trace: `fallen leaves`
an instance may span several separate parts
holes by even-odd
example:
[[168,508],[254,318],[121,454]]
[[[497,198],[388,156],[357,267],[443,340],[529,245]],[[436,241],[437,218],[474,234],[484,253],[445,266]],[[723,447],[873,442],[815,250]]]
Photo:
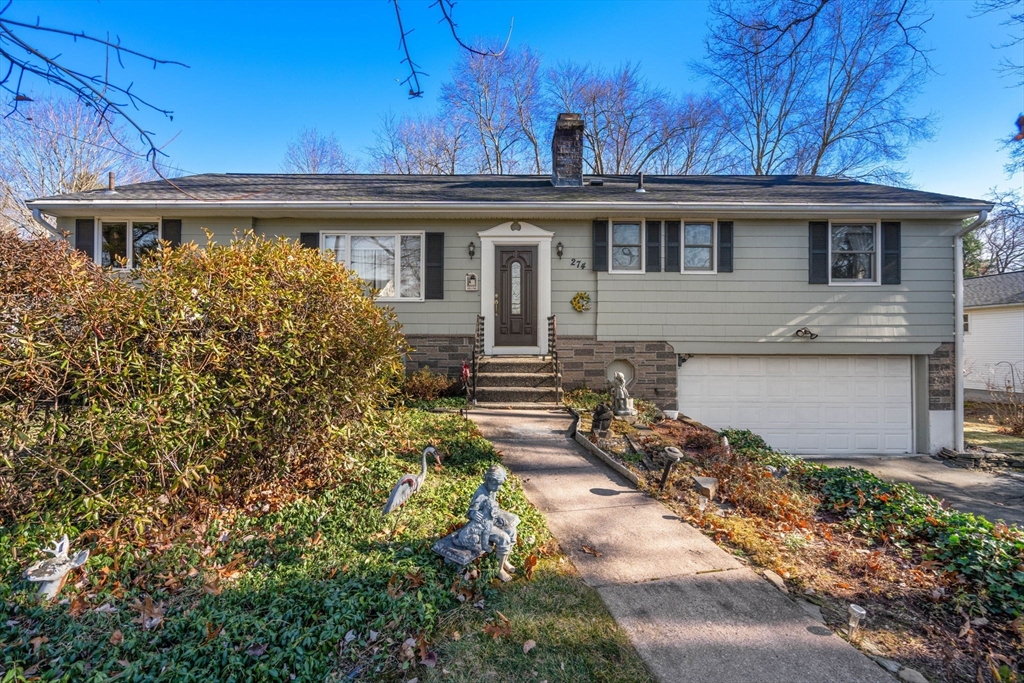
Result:
[[216,627],[211,623],[208,622],[206,625],[206,636],[203,645],[207,644],[216,638],[217,638],[225,626],[221,625]]
[[145,596],[144,602],[137,599],[130,607],[139,612],[139,616],[131,620],[139,625],[145,630],[151,630],[159,626],[165,620],[164,602],[154,603],[150,596]]
[[269,646],[269,644],[252,644],[246,651],[247,654],[255,658],[259,658],[265,653]]
[[524,654],[528,654],[528,653],[537,646],[536,641],[531,639],[524,642],[522,648]]
[[523,566],[525,577],[528,581],[532,579],[535,568],[538,562],[538,558],[536,554],[531,554],[525,559]]
[[511,627],[510,620],[499,611],[495,611],[496,618],[488,621],[484,628],[484,633],[491,636],[495,640],[503,636],[507,636],[511,635]]
[[33,649],[33,655],[37,654],[42,645],[49,642],[49,638],[44,636],[37,636],[29,641]]
[[592,555],[596,557],[600,557],[604,554],[592,547],[586,545],[582,545],[581,548],[584,553]]
[[115,629],[112,633],[109,639],[109,644],[116,646],[122,644],[124,639],[123,632],[119,629]]

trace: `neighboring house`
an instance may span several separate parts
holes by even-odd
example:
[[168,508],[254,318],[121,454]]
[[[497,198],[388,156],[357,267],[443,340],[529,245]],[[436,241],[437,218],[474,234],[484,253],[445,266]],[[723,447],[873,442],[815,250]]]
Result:
[[963,321],[964,343],[964,385],[966,398],[985,401],[991,399],[991,392],[1011,391],[1024,394],[1024,280],[1024,271],[964,279],[964,312]]
[[[479,338],[487,357],[518,356],[483,365],[481,399],[513,400],[500,385],[516,387],[516,397],[556,398],[537,377],[549,366],[520,356],[544,356],[551,351],[549,316],[557,316],[557,349],[564,387],[606,388],[611,371],[625,371],[632,393],[716,427],[750,428],[774,446],[796,453],[932,453],[954,441],[954,237],[964,220],[992,207],[983,201],[824,177],[788,176],[584,176],[583,123],[578,115],[560,115],[553,135],[553,176],[440,176],[207,174],[33,200],[29,205],[55,217],[72,242],[104,265],[152,247],[154,239],[205,244],[204,228],[220,242],[247,231],[296,239],[343,262],[380,290],[379,301],[394,308],[412,346],[410,366],[425,365],[456,374]],[[579,312],[569,303],[579,291],[590,295],[590,309]]]

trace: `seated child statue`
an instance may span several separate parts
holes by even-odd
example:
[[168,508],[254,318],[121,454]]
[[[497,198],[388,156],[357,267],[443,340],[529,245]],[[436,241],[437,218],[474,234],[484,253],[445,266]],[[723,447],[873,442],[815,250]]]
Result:
[[501,509],[496,498],[498,491],[507,478],[507,471],[497,464],[488,469],[484,476],[484,480],[473,495],[467,514],[470,521],[458,533],[454,541],[458,546],[487,553],[494,547],[499,563],[499,577],[503,582],[511,581],[515,568],[508,561],[509,555],[516,542],[517,528],[520,520],[517,515]]

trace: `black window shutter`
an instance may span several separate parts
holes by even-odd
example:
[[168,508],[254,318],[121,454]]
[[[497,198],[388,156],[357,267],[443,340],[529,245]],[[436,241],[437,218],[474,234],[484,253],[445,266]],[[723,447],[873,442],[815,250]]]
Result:
[[829,239],[828,221],[811,221],[809,225],[809,284],[828,284],[829,278],[828,247]]
[[608,220],[593,220],[593,270],[597,271],[608,272]]
[[647,234],[646,257],[646,272],[661,272],[661,221],[650,221],[646,221]]
[[95,260],[95,250],[94,246],[95,236],[95,219],[76,219],[76,224],[75,247],[86,254],[90,259]]
[[320,245],[320,236],[318,232],[302,232],[300,235],[300,243],[304,248],[319,249]]
[[881,244],[882,249],[881,284],[901,284],[901,222],[882,222],[881,226],[882,236]]
[[681,245],[680,241],[681,231],[681,221],[665,221],[665,272],[680,272],[681,268]]
[[425,250],[425,299],[444,300],[444,233],[428,232],[425,236],[426,245]]
[[182,223],[182,219],[162,219],[162,239],[168,242],[172,248],[180,247],[181,243]]
[[718,225],[719,231],[718,272],[722,272],[729,273],[733,272],[733,255],[734,223],[731,221],[719,221]]

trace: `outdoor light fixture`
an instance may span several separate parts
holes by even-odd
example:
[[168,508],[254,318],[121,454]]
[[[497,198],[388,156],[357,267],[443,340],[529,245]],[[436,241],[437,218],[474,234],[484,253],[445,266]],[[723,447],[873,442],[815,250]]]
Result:
[[812,332],[808,327],[804,327],[795,331],[795,335],[799,337],[807,337],[812,340],[817,338],[819,335]]
[[469,257],[472,259],[475,255],[475,251],[476,247],[474,242],[472,240],[468,245],[468,249]]
[[850,604],[848,609],[849,617],[848,623],[849,629],[849,636],[852,640],[853,635],[856,631],[862,619],[866,617],[866,610],[863,608],[855,604]]
[[677,354],[677,366],[680,367],[690,358],[692,357],[692,354]]
[[556,245],[556,253],[559,259],[563,258],[564,249],[563,244],[564,243],[560,242]]
[[514,221],[509,228],[513,231],[520,231],[522,227],[520,223],[518,221]]

